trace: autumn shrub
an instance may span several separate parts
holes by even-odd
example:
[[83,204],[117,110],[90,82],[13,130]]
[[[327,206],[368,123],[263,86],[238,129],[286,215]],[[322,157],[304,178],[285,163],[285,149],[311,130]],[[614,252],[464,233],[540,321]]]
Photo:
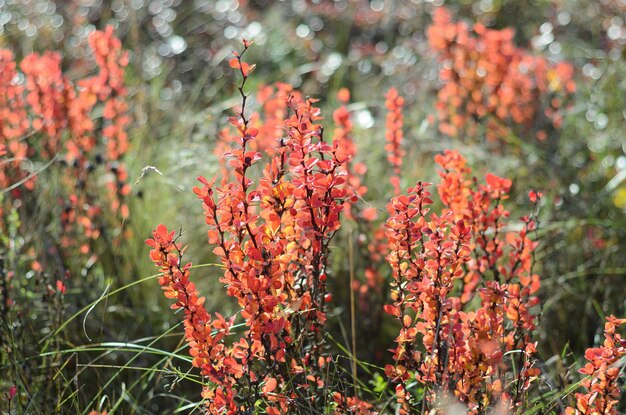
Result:
[[[40,375],[49,380],[54,377],[55,356],[46,357],[44,369],[18,362],[42,348],[59,349],[58,340],[48,335],[61,326],[65,309],[70,305],[66,299],[68,287],[82,287],[86,277],[102,252],[110,252],[122,237],[121,224],[130,215],[125,199],[131,189],[122,159],[129,148],[127,132],[130,121],[126,100],[127,92],[124,82],[124,71],[129,59],[110,27],[103,31],[95,31],[88,37],[95,64],[95,74],[87,74],[76,80],[63,72],[64,63],[60,54],[52,51],[29,54],[18,63],[10,50],[0,49],[0,179],[0,272],[2,307],[0,311],[2,364],[18,384],[18,397],[32,397],[40,386],[47,391],[54,383],[34,382]],[[34,328],[31,321],[39,321]]]
[[[0,172],[1,185],[8,196],[5,206],[21,208],[23,215],[32,215],[38,200],[48,189],[37,189],[38,176],[49,168],[59,175],[60,185],[53,196],[55,207],[44,212],[51,215],[52,225],[57,228],[60,254],[66,253],[64,261],[71,261],[66,251],[75,250],[86,256],[94,251],[89,243],[102,236],[104,224],[100,218],[105,210],[122,219],[128,218],[128,208],[124,200],[130,189],[121,159],[128,150],[127,129],[130,121],[125,101],[124,68],[128,62],[127,53],[121,49],[121,43],[113,34],[113,27],[108,27],[104,32],[95,31],[88,40],[98,69],[96,75],[73,81],[63,74],[61,55],[55,52],[27,55],[20,64],[21,74],[9,50],[1,50],[3,98],[0,143],[5,152]],[[109,238],[115,239],[118,235],[114,232]],[[100,197],[98,193],[104,193],[107,197]]]
[[244,40],[244,50],[230,59],[230,65],[240,73],[242,80],[238,87],[241,97],[241,107],[236,116],[229,117],[229,122],[238,133],[229,151],[225,153],[233,174],[216,186],[215,179],[198,178],[202,185],[194,189],[205,210],[205,221],[209,225],[208,240],[224,267],[223,281],[228,295],[236,299],[246,330],[234,339],[230,335],[235,320],[209,314],[189,277],[191,264],[182,265],[182,248],[175,240],[175,233],[161,224],[147,243],[152,247],[151,258],[163,271],[160,283],[167,297],[176,300],[172,308],[184,308],[186,334],[194,364],[209,381],[203,392],[209,413],[249,413],[260,404],[267,413],[321,413],[331,403],[335,413],[368,413],[370,405],[345,392],[353,392],[335,377],[336,369],[325,345],[326,304],[333,299],[327,288],[329,243],[340,226],[340,216],[347,198],[346,165],[350,158],[342,154],[337,140],[327,140],[320,124],[320,111],[314,105],[316,100],[290,95],[287,99],[287,112],[282,125],[286,135],[272,138],[275,144],[264,149],[268,160],[257,180],[252,181],[250,169],[255,169],[265,155],[249,147],[259,134],[259,129],[252,127],[246,111],[246,82],[254,67],[242,59],[249,45]]
[[[396,392],[403,414],[437,407],[437,398],[449,393],[468,405],[469,413],[483,413],[489,408],[499,407],[509,413],[519,413],[526,401],[526,393],[532,380],[538,376],[539,370],[534,367],[536,318],[538,299],[535,294],[539,288],[539,276],[533,272],[532,255],[536,245],[529,236],[536,227],[535,218],[523,217],[520,231],[507,231],[509,213],[501,203],[506,200],[512,181],[488,174],[484,185],[471,176],[471,171],[466,162],[457,152],[448,151],[443,155],[437,156],[436,161],[443,169],[437,190],[445,208],[442,212],[430,213],[432,202],[429,185],[419,182],[404,195],[394,197],[388,206],[387,235],[391,247],[387,259],[393,271],[392,304],[385,306],[385,311],[400,320],[401,326],[394,355],[394,365],[387,366],[385,373],[397,383]],[[407,386],[408,380],[416,380],[423,386],[421,399],[417,399]],[[535,204],[539,201],[537,192],[530,195]]]
[[475,138],[483,134],[489,140],[503,139],[511,132],[532,129],[539,140],[545,140],[551,127],[560,128],[563,120],[563,111],[575,89],[572,65],[566,62],[554,64],[515,45],[513,41],[514,30],[510,28],[498,30],[490,29],[479,23],[470,28],[466,22],[455,22],[450,12],[442,7],[435,10],[432,24],[427,30],[429,44],[441,64],[439,75],[442,86],[438,92],[437,111],[440,131],[449,136]]

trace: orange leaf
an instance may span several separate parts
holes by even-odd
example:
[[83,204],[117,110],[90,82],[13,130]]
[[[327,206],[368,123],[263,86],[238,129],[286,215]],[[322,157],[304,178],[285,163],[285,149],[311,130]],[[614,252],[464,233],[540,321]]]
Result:
[[267,393],[272,392],[276,389],[277,385],[277,382],[275,378],[269,378],[265,383],[265,384],[262,389],[263,393]]
[[229,61],[229,66],[232,68],[236,69],[240,69],[240,67],[241,67],[238,59],[236,58],[231,58]]

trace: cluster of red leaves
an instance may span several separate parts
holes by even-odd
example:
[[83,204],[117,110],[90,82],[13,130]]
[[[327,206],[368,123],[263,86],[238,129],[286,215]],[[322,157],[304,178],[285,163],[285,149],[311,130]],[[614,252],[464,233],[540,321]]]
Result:
[[[426,387],[424,402],[433,405],[440,394],[451,393],[468,405],[470,413],[483,413],[497,404],[513,411],[520,406],[531,381],[540,372],[532,366],[536,343],[530,338],[535,329],[536,317],[531,311],[539,302],[534,295],[539,287],[539,277],[532,273],[532,253],[536,246],[527,234],[535,228],[534,219],[522,218],[523,227],[519,231],[503,232],[509,215],[500,202],[507,198],[512,181],[488,174],[485,184],[478,184],[466,162],[457,152],[447,151],[444,155],[436,156],[436,161],[443,169],[438,191],[445,208],[440,215],[429,213],[432,202],[428,184],[418,183],[404,195],[395,196],[388,206],[387,236],[389,240],[390,252],[387,259],[393,270],[392,304],[385,306],[385,311],[400,320],[401,326],[393,356],[396,364],[387,366],[387,375],[397,383],[396,393],[403,413],[411,413],[416,403],[406,385],[413,378]],[[518,369],[516,375],[509,369],[514,366]]]
[[12,52],[8,50],[0,50],[0,145],[3,149],[3,154],[6,158],[0,168],[0,184],[1,188],[7,188],[15,181],[23,181],[25,188],[32,189],[34,185],[34,180],[28,180],[28,174],[20,169],[21,164],[25,161],[28,155],[28,146],[22,139],[28,129],[29,125],[25,107],[24,86],[15,82],[18,77],[17,66],[13,58]]
[[[352,132],[353,126],[350,113],[346,106],[350,99],[350,91],[346,88],[342,88],[338,93],[338,99],[342,105],[333,112],[333,120],[335,125],[334,138],[337,142],[338,156],[345,166],[348,195],[353,203],[364,196],[367,190],[362,182],[362,178],[368,170],[364,163],[354,161],[357,152],[355,144],[352,137]],[[353,218],[355,213],[352,208],[353,204],[346,204],[346,217]],[[376,213],[370,209],[367,209],[363,212],[366,220],[370,220],[372,215]]]
[[387,144],[384,146],[387,153],[387,158],[393,169],[393,174],[390,179],[390,181],[394,189],[394,194],[397,195],[400,193],[400,171],[405,152],[402,148],[403,132],[403,116],[402,112],[404,104],[404,98],[400,96],[395,88],[390,88],[386,95],[386,100],[385,105],[388,111],[386,118],[386,131],[385,135]]
[[[346,88],[341,88],[336,97],[341,104],[333,113],[334,130],[332,135],[337,143],[338,158],[343,161],[339,169],[345,172],[346,189],[349,202],[344,204],[345,218],[354,220],[360,230],[359,244],[370,251],[370,258],[376,257],[375,263],[385,262],[381,252],[381,244],[385,232],[372,231],[373,223],[379,216],[376,208],[359,203],[368,190],[363,183],[363,176],[368,172],[364,163],[355,161],[357,150],[352,136],[353,126],[350,112],[347,106],[350,100],[350,91]],[[249,125],[258,131],[254,140],[248,141],[248,148],[266,155],[269,149],[282,146],[281,138],[285,130],[284,126],[290,112],[289,102],[304,102],[304,97],[290,85],[280,82],[273,85],[261,85],[255,96],[255,101],[258,106],[258,111],[250,114]],[[231,175],[232,170],[228,164],[228,159],[222,156],[230,152],[240,135],[227,127],[220,131],[214,152],[220,163],[220,172],[221,182],[225,183]],[[364,281],[354,280],[354,289],[360,293],[362,306],[367,309],[372,303],[366,296],[372,290],[382,293],[382,282],[380,273],[373,267],[368,267],[364,273]]]
[[[185,308],[186,335],[195,364],[212,383],[203,390],[208,412],[214,414],[250,413],[262,398],[268,414],[291,413],[317,413],[323,410],[328,395],[327,370],[331,361],[324,348],[325,303],[331,300],[327,287],[328,244],[340,225],[340,216],[349,197],[346,182],[348,157],[339,150],[339,140],[326,141],[320,123],[320,110],[314,106],[315,100],[290,93],[289,88],[278,88],[286,103],[273,106],[274,120],[283,120],[268,129],[256,128],[246,114],[245,84],[253,67],[241,59],[250,44],[244,41],[244,51],[231,59],[230,65],[240,73],[243,82],[237,86],[243,102],[237,115],[228,119],[237,134],[224,134],[222,139],[230,137],[234,142],[226,143],[229,174],[216,186],[216,179],[199,178],[201,185],[193,190],[203,203],[206,222],[209,226],[208,240],[224,267],[223,281],[228,295],[236,299],[246,328],[240,338],[226,345],[223,341],[233,324],[220,317],[213,318],[208,314],[189,279],[190,264],[180,266],[181,249],[173,240],[174,234],[161,225],[147,243],[153,248],[151,258],[163,271],[161,282],[167,297],[176,299],[175,308]],[[370,405],[331,389],[337,413],[369,413]],[[265,156],[267,160],[257,181],[252,175]],[[256,142],[262,130],[265,138],[264,142]],[[254,149],[263,146],[264,154]]]
[[[552,64],[542,57],[536,56],[515,46],[513,42],[514,31],[509,28],[501,30],[488,29],[481,24],[475,24],[471,30],[465,22],[455,22],[446,8],[437,8],[433,17],[433,23],[428,29],[428,40],[442,64],[439,76],[443,85],[438,92],[437,107],[440,131],[450,136],[475,136],[482,132],[477,130],[478,125],[485,125],[487,139],[496,140],[506,135],[515,126],[529,127],[535,125],[540,111],[557,129],[562,123],[562,110],[565,100],[574,92],[573,67],[567,63]],[[537,139],[544,140],[547,136],[546,130],[537,130]]]
[[587,389],[587,393],[576,393],[576,408],[570,407],[566,409],[565,415],[615,415],[619,413],[616,407],[621,396],[621,388],[619,382],[624,365],[624,359],[626,355],[626,340],[616,332],[617,328],[626,324],[626,319],[618,319],[613,316],[609,316],[605,324],[604,331],[605,339],[603,345],[599,347],[586,349],[585,357],[589,362],[579,372],[587,376],[582,382],[582,386]]
[[[120,41],[114,36],[112,27],[107,27],[105,31],[95,31],[88,39],[99,71],[96,75],[72,82],[62,71],[61,54],[49,51],[41,55],[34,53],[25,57],[20,64],[21,76],[10,50],[0,50],[0,144],[5,150],[0,168],[0,187],[11,190],[11,200],[21,200],[36,188],[37,168],[58,162],[62,167],[63,190],[58,195],[62,205],[61,220],[63,229],[61,244],[63,248],[79,249],[83,253],[89,252],[89,240],[97,239],[101,233],[99,218],[103,209],[97,201],[99,190],[92,175],[98,165],[105,165],[110,198],[107,202],[113,214],[128,217],[128,208],[123,200],[130,191],[125,170],[120,161],[129,148],[125,130],[130,120],[127,114],[126,91],[123,83],[124,69],[128,62],[127,53],[122,50]],[[102,106],[103,115],[101,120],[96,119],[96,106]],[[19,81],[23,75],[24,82]]]

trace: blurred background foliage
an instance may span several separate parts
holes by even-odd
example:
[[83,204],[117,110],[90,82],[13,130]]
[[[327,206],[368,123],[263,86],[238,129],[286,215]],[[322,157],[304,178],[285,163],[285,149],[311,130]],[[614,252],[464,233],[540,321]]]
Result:
[[[525,194],[531,188],[546,194],[541,213],[541,243],[538,253],[543,303],[540,338],[542,358],[554,364],[553,356],[563,356],[562,367],[566,367],[589,346],[601,340],[604,315],[625,315],[626,294],[626,3],[622,0],[334,0],[113,0],[0,0],[0,47],[12,49],[18,59],[33,51],[60,50],[69,76],[92,71],[85,59],[87,36],[92,31],[112,24],[130,55],[127,79],[133,123],[129,132],[132,147],[126,161],[132,187],[130,220],[123,225],[134,234],[101,260],[90,274],[90,292],[67,290],[78,301],[65,301],[67,317],[104,294],[154,273],[143,240],[159,222],[183,230],[183,240],[190,245],[187,257],[199,264],[215,261],[206,242],[201,206],[191,192],[196,176],[216,174],[219,160],[213,152],[219,130],[226,125],[225,116],[237,102],[232,71],[225,62],[242,37],[255,40],[247,61],[258,64],[248,90],[279,81],[288,83],[319,99],[329,124],[339,88],[350,88],[358,158],[367,164],[368,201],[383,213],[392,189],[379,179],[389,174],[384,151],[384,93],[394,85],[406,99],[404,189],[418,180],[437,181],[432,155],[454,147],[470,159],[478,176],[486,171],[514,179],[512,217],[519,217],[528,211]],[[515,28],[515,44],[551,61],[572,63],[577,89],[571,104],[563,109],[563,125],[545,141],[536,140],[534,131],[518,131],[496,143],[480,137],[460,139],[442,135],[433,116],[439,83],[439,64],[425,37],[435,8],[444,4],[457,19],[482,23],[490,28]],[[85,384],[79,394],[81,410],[107,400],[132,413],[151,413],[192,404],[198,387],[191,385],[190,402],[173,376],[138,371],[88,368],[94,360],[123,365],[130,355],[105,349],[87,354],[76,353],[75,382]],[[75,330],[64,339],[70,349],[93,342],[129,342],[169,331],[178,319],[169,313],[154,280],[124,290],[71,323]],[[347,238],[359,238],[349,225],[334,243],[338,322],[349,323],[347,283]],[[230,303],[223,295],[214,268],[197,269],[194,276],[208,296],[211,309],[228,309]],[[181,337],[169,334],[152,345],[163,350],[174,350]],[[131,366],[148,367],[168,355],[140,356]],[[188,363],[173,361],[169,365],[187,371]]]

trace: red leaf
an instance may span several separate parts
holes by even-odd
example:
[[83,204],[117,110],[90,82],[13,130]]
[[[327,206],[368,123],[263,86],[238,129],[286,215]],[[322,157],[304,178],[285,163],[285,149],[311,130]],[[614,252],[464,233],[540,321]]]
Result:
[[229,61],[229,66],[234,69],[240,69],[241,67],[240,63],[238,59],[239,58],[231,58]]
[[265,384],[262,389],[263,393],[267,393],[272,392],[276,389],[277,385],[277,382],[275,378],[269,378],[265,383]]

